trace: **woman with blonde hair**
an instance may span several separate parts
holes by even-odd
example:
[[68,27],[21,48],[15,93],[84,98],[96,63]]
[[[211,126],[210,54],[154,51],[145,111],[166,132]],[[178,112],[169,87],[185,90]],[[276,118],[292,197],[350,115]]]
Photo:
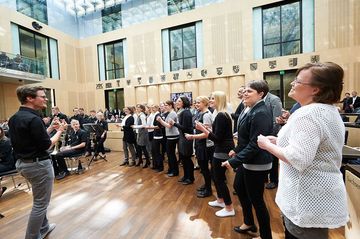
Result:
[[204,133],[208,138],[214,142],[214,154],[212,160],[212,172],[217,193],[217,200],[208,202],[210,206],[224,208],[221,210],[216,212],[215,215],[219,217],[235,216],[235,213],[230,195],[229,190],[226,184],[226,168],[221,166],[222,163],[229,159],[228,153],[234,148],[234,144],[232,132],[232,121],[230,116],[227,112],[227,105],[225,92],[219,91],[214,91],[211,96],[209,103],[215,110],[213,114],[214,118],[214,121],[211,129],[202,123],[196,121],[196,128]]
[[[209,168],[209,163],[213,157],[214,149],[214,144],[211,140],[207,139],[207,135],[199,130],[196,130],[196,134],[187,134],[185,135],[188,140],[192,140],[195,139],[195,149],[196,155],[202,174],[204,178],[204,185],[199,188],[198,189],[197,197],[202,198],[207,197],[212,195],[211,182],[211,176]],[[195,101],[195,107],[199,112],[196,117],[195,121],[202,123],[207,126],[212,126],[212,115],[208,108],[209,100],[208,96],[198,96]]]
[[96,135],[96,139],[98,143],[97,151],[100,153],[102,153],[98,155],[102,158],[106,158],[105,152],[104,143],[106,139],[108,129],[108,125],[107,121],[106,121],[103,113],[99,112],[96,115],[97,120],[96,120],[95,124],[99,125],[100,127],[103,131],[100,135]]

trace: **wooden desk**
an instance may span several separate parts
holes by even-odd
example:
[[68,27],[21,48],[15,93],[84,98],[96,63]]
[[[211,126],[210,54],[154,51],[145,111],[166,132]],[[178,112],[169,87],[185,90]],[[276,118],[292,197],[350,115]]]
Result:
[[360,232],[360,203],[359,205],[360,197],[360,165],[347,165],[345,175],[345,181],[347,196],[348,207],[350,220],[345,227],[345,238],[350,239],[359,238]]

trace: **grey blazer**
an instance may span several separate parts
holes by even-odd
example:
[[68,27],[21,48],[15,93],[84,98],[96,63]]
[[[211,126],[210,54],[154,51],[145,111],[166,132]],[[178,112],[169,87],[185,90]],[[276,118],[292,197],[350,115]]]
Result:
[[271,112],[273,120],[273,126],[272,135],[276,136],[279,131],[281,126],[277,124],[276,123],[276,117],[280,116],[282,113],[282,103],[279,97],[269,92],[266,96],[265,100],[265,104]]

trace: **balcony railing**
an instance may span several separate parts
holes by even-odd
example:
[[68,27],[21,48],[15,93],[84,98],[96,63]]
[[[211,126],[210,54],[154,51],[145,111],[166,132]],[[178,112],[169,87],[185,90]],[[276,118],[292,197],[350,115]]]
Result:
[[17,55],[9,53],[1,52],[0,53],[0,68],[2,68],[19,71],[46,76],[47,74],[47,67],[44,60],[31,58],[22,56],[18,54]]

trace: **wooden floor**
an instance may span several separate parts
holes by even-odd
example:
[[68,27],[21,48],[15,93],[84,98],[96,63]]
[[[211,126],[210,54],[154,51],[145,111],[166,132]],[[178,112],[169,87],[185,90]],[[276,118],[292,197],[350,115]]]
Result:
[[[233,197],[233,201],[236,208],[236,216],[229,218],[219,218],[214,215],[217,209],[209,207],[207,203],[216,197],[201,199],[196,198],[196,188],[202,184],[202,178],[197,170],[194,185],[184,186],[177,182],[177,178],[169,178],[163,173],[156,173],[149,169],[119,167],[120,160],[124,154],[115,152],[107,155],[108,162],[100,161],[96,162],[83,175],[72,175],[60,181],[55,182],[51,201],[48,211],[48,220],[57,224],[55,230],[50,234],[49,239],[90,239],[129,238],[133,239],[148,238],[159,239],[163,238],[196,239],[219,238],[252,238],[247,235],[241,235],[234,232],[233,227],[242,224],[242,215],[237,197]],[[0,238],[13,239],[24,238],[27,221],[32,204],[31,192],[26,189],[26,184],[22,184],[19,189],[13,189],[12,180],[6,179],[2,183],[9,188],[0,200],[0,212],[6,217],[0,220]],[[279,211],[274,202],[275,190],[266,190],[265,196],[270,214],[272,231],[274,239],[284,238],[283,229],[280,217]],[[344,229],[331,230],[330,238],[336,239],[344,238]],[[21,177],[16,177],[16,183],[24,182]],[[229,171],[229,183],[233,178],[233,173]]]

